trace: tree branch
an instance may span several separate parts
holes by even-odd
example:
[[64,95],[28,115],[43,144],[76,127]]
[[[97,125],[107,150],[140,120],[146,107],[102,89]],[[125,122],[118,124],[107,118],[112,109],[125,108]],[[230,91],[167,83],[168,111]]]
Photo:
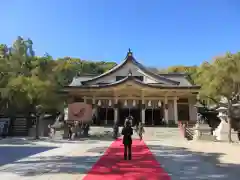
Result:
[[219,101],[218,101],[215,99],[209,96],[206,96],[206,97],[214,102],[219,105]]

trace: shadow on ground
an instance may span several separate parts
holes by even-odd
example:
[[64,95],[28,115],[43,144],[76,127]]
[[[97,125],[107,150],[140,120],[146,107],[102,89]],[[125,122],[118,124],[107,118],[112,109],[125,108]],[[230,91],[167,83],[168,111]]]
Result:
[[0,173],[5,173],[18,174],[16,175],[23,176],[32,177],[44,174],[57,174],[61,173],[76,174],[84,173],[88,171],[96,162],[99,158],[99,156],[69,156],[65,155],[67,156],[59,156],[37,157],[31,157],[26,160],[17,161],[13,163],[9,166],[3,169],[0,169]]
[[35,145],[37,141],[38,142],[43,140],[42,139],[38,140],[33,139],[35,138],[25,137],[8,137],[0,140],[0,145],[10,145],[8,144],[15,145]]
[[220,155],[221,156],[225,154],[215,153],[192,152],[185,148],[181,148],[177,147],[167,146],[149,145],[148,147],[150,148],[156,159],[160,162],[162,167],[170,174],[173,180],[186,179],[193,180],[197,179],[212,180],[235,180],[239,178],[240,174],[239,170],[240,168],[240,164],[221,164],[219,160]]
[[[179,148],[170,146],[154,145],[149,145],[150,150],[161,165],[165,170],[171,176],[172,180],[177,180],[181,179],[188,180],[199,180],[197,179],[206,180],[237,180],[240,176],[240,171],[239,173],[240,165],[238,164],[221,164],[218,159],[222,154],[212,153],[192,152],[184,148]],[[1,172],[8,172],[24,176],[34,176],[45,173],[50,174],[66,173],[71,174],[83,174],[90,170],[91,168],[99,158],[99,157],[108,147],[97,147],[95,148],[89,149],[87,153],[92,153],[93,156],[77,156],[73,157],[69,156],[55,156],[44,158],[32,158],[26,161],[21,161],[15,162],[14,166],[12,166],[0,171]],[[122,164],[123,159],[122,155],[123,147],[110,149],[116,154],[107,157],[105,163],[101,164],[102,168],[106,168],[109,170],[104,172],[94,171],[90,172],[94,174],[103,174],[107,175],[112,174],[119,174],[130,173],[123,170],[119,170],[118,165],[121,164],[121,169],[129,169],[129,167],[134,168],[131,170],[137,169],[140,171],[150,167],[149,162],[145,155],[138,155],[142,147],[137,146],[133,148],[133,159],[124,165]],[[9,153],[10,158],[12,154],[19,152],[19,148]],[[33,150],[28,150],[30,155]],[[37,151],[44,151],[44,149],[40,150]]]
[[19,146],[20,145],[16,146],[0,146],[0,155],[1,153],[0,160],[0,166],[6,165],[7,164],[12,163],[26,157],[30,156],[43,152],[51,150],[57,148],[57,147],[32,146],[27,146],[29,145],[23,146]]
[[10,145],[8,144],[15,145],[35,145],[39,142],[43,142],[58,143],[69,143],[71,144],[80,142],[87,141],[87,143],[95,143],[100,141],[98,140],[109,141],[114,141],[114,139],[111,131],[104,131],[100,132],[95,132],[94,134],[90,134],[90,135],[86,137],[82,136],[74,138],[74,140],[63,139],[61,135],[61,137],[48,138],[50,137],[43,137],[38,140],[33,139],[35,138],[27,137],[9,137],[4,139],[0,139],[0,145]]

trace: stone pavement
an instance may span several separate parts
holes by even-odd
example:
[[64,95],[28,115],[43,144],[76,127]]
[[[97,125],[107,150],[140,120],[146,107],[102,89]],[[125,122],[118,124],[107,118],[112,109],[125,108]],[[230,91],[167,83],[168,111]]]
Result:
[[[56,140],[52,142],[47,140],[35,142],[24,139],[16,139],[0,140],[0,177],[4,180],[28,180],[32,179],[41,180],[59,180],[63,179],[80,180],[99,158],[110,145],[113,142],[111,138],[108,139],[103,137],[100,138],[96,137],[89,140],[75,141]],[[158,130],[151,130],[145,134],[144,140],[163,168],[172,176],[172,180],[186,179],[193,180],[197,179],[214,180],[237,180],[240,176],[240,156],[237,155],[240,151],[240,145],[234,144],[211,142],[191,142],[181,139],[177,130],[164,128],[159,133]],[[135,133],[134,137],[137,137]]]
[[[27,141],[20,144],[16,142],[18,144],[8,144],[4,143],[0,144],[0,153],[1,155],[0,162],[2,166],[0,166],[0,173],[1,179],[5,180],[29,180],[34,178],[36,180],[81,180],[86,173],[87,172],[110,145],[112,141],[102,140],[103,141],[95,140],[73,141],[62,141],[55,142],[46,142],[42,141],[36,142]],[[10,157],[10,160],[7,159]]]
[[[205,142],[198,143],[192,142],[173,142],[173,140],[166,140],[154,141],[149,140],[145,141],[146,143],[161,165],[169,174],[173,180],[186,179],[193,180],[197,179],[206,180],[235,180],[239,179],[240,175],[239,168],[240,170],[240,161],[235,160],[235,163],[226,163],[227,158],[225,156],[225,164],[220,159],[224,154],[214,150],[213,145],[210,152],[210,145],[205,145]],[[224,149],[228,151],[229,146]],[[235,152],[234,157],[238,156]],[[235,148],[231,148],[236,152]]]

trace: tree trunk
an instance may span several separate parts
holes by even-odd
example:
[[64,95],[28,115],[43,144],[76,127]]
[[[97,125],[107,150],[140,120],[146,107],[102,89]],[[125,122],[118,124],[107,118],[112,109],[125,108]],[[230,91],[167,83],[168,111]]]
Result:
[[36,128],[35,131],[36,129],[35,135],[35,139],[39,139],[39,116],[37,116],[36,119]]

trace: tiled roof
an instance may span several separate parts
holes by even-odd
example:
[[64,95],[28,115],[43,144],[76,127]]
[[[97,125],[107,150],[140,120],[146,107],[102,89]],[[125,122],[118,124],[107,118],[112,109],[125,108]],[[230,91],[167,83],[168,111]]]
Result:
[[[128,81],[130,81],[139,85],[146,86],[153,88],[169,89],[195,89],[197,90],[201,87],[199,86],[181,86],[167,85],[155,83],[156,84],[147,84],[141,81],[133,76],[126,76],[126,77],[118,81],[112,82],[114,83],[103,84],[87,85],[83,85],[76,88],[80,88],[82,89],[95,88],[107,88],[112,86],[116,86],[124,83]],[[65,88],[72,88],[77,86],[68,86]]]
[[94,80],[96,80],[111,74],[119,69],[128,62],[131,62],[137,66],[144,72],[152,76],[158,80],[162,80],[170,82],[174,84],[179,84],[179,82],[166,78],[160,75],[154,73],[150,71],[140,63],[137,61],[136,60],[133,56],[132,52],[129,49],[129,52],[128,52],[126,57],[124,61],[118,65],[114,67],[108,71],[102,74],[91,79],[84,82],[81,82],[84,84],[90,82]]
[[[106,76],[107,76],[121,68],[122,66],[128,62],[130,62],[136,65],[142,71],[155,79],[156,79],[157,83],[154,83],[148,84],[152,86],[155,84],[155,85],[159,85],[162,81],[168,82],[174,86],[182,86],[180,87],[194,86],[194,84],[192,84],[190,79],[188,75],[185,73],[163,73],[157,74],[153,72],[147,68],[137,61],[135,59],[133,56],[131,51],[129,51],[124,61],[121,63],[113,67],[113,68],[106,72],[100,75],[86,74],[79,74],[79,76],[74,78],[70,85],[68,86],[80,86],[87,85],[88,83]],[[113,84],[113,82],[110,82],[106,84]]]
[[179,82],[179,86],[191,86],[193,85],[190,80],[188,75],[185,73],[161,73],[160,75],[172,80],[178,81]]
[[86,81],[90,79],[92,79],[92,77],[88,76],[89,77],[85,76],[81,76],[83,77],[74,77],[72,81],[69,85],[70,86],[81,86],[82,85],[82,81]]

